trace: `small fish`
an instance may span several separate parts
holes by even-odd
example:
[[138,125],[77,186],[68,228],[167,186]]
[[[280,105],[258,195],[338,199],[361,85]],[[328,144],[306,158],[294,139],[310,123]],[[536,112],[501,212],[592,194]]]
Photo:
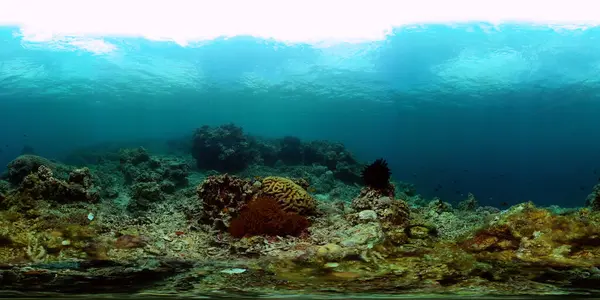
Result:
[[582,190],[582,191],[586,189],[586,187],[584,186],[580,186],[580,190]]
[[5,148],[8,148],[10,146],[7,144],[6,143]]
[[597,171],[597,169],[594,169],[593,173],[596,175],[598,174]]
[[456,190],[455,192],[456,194],[460,194],[462,193],[458,190]]
[[506,202],[501,202],[500,205],[502,207],[506,207],[510,205]]

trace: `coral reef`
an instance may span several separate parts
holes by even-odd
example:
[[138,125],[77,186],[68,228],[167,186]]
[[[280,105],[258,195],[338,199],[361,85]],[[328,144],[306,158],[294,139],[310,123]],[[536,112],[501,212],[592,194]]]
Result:
[[586,206],[590,207],[592,210],[596,211],[600,211],[600,184],[596,184],[593,188],[592,192],[587,196],[586,201]]
[[[271,176],[263,179],[261,183],[260,193],[266,195],[270,196],[278,200],[284,211],[292,211],[304,215],[310,215],[315,213],[316,207],[316,201],[302,186],[290,179],[282,177]],[[304,187],[308,187],[307,182]]]
[[196,160],[196,164],[199,169],[214,170],[221,172],[234,172],[244,170],[255,158],[251,143],[251,139],[244,134],[242,128],[231,124],[228,124],[212,128],[208,126],[203,126],[196,131],[193,138],[192,155]]
[[548,210],[537,208],[531,203],[524,203],[513,207],[509,210],[499,215],[484,228],[476,232],[460,244],[467,251],[475,254],[480,261],[490,261],[496,264],[509,263],[516,260],[523,262],[537,264],[537,263],[578,266],[593,266],[597,264],[597,259],[589,259],[598,256],[600,241],[600,227],[598,227],[599,215],[592,215],[586,210],[581,210],[569,216],[553,215]]
[[8,164],[7,168],[6,179],[14,185],[19,185],[26,176],[37,171],[40,166],[45,166],[55,173],[58,179],[66,179],[68,172],[68,168],[50,161],[49,159],[34,155],[25,154],[16,158]]
[[281,141],[281,147],[279,151],[278,156],[282,161],[284,163],[290,165],[299,165],[303,164],[304,158],[304,151],[302,143],[299,138],[290,136],[285,136]]
[[359,195],[351,203],[351,208],[358,212],[358,219],[365,219],[360,215],[370,214],[374,216],[373,219],[379,219],[382,225],[386,229],[390,229],[396,227],[404,227],[408,225],[410,212],[409,208],[405,201],[391,197],[382,194],[381,191],[367,187],[362,189]]
[[5,197],[6,198],[0,205],[5,206],[21,207],[23,209],[35,207],[35,201],[47,200],[56,203],[97,202],[99,199],[99,192],[94,187],[88,168],[72,170],[69,181],[64,181],[53,177],[53,171],[48,167],[41,165],[36,172],[25,176],[18,188],[14,190]]
[[208,224],[217,230],[224,231],[230,228],[232,219],[239,217],[242,211],[248,211],[247,215],[238,221],[249,220],[249,214],[259,217],[248,204],[254,202],[254,208],[258,208],[262,204],[269,208],[269,200],[276,201],[282,212],[277,214],[282,216],[286,213],[296,213],[302,215],[310,215],[316,213],[316,202],[300,184],[308,184],[300,180],[294,181],[288,178],[280,177],[272,177],[249,179],[244,179],[227,174],[208,176],[197,188],[197,194],[203,205],[201,215],[198,219],[203,224]]
[[220,172],[238,173],[243,171],[254,164],[259,164],[272,167],[278,162],[288,166],[306,166],[319,165],[324,166],[333,173],[333,177],[347,184],[354,184],[362,182],[360,173],[363,167],[341,143],[334,143],[327,141],[320,141],[302,142],[298,137],[286,136],[281,139],[269,140],[244,134],[242,128],[232,124],[227,124],[216,127],[203,126],[194,133],[191,152],[196,162],[197,167],[202,170],[214,170]]
[[189,168],[185,161],[168,158],[159,158],[153,157],[143,148],[125,149],[121,150],[120,163],[120,167],[125,177],[126,183],[145,182],[159,182],[168,190],[171,186],[178,187],[186,186],[188,183]]
[[[80,151],[76,157],[91,164],[76,167],[30,155],[20,156],[9,164],[5,179],[0,181],[0,278],[4,289],[22,293],[55,291],[61,293],[131,293],[185,296],[254,296],[277,292],[281,297],[298,293],[358,297],[368,294],[456,294],[466,297],[489,295],[599,295],[600,273],[600,189],[597,185],[588,198],[586,208],[537,207],[532,203],[523,203],[502,209],[481,205],[473,193],[456,205],[437,198],[427,199],[417,193],[413,185],[390,181],[391,172],[383,159],[364,167],[340,144],[325,142],[304,142],[294,137],[272,140],[248,137],[232,124],[217,128],[206,128],[196,135],[194,142],[206,142],[203,156],[191,157],[181,151],[186,143],[176,143],[168,154],[151,155],[145,148],[127,148],[89,154]],[[200,163],[206,168],[200,171],[190,169],[187,163],[205,159],[207,154],[217,161]],[[224,170],[230,168],[237,173],[216,173],[205,169]]]
[[259,235],[270,236],[298,236],[307,229],[309,225],[309,221],[303,216],[293,212],[287,212],[283,210],[278,201],[271,197],[267,196],[260,196],[250,202],[247,206],[230,224],[229,231],[233,237],[240,238],[246,236],[255,236]]
[[303,164],[308,166],[315,165],[320,165],[324,166],[333,173],[333,177],[338,180],[347,184],[356,184],[361,182],[361,177],[360,173],[363,167],[345,147],[342,143],[334,143],[327,141],[321,140],[319,141],[312,141],[305,143],[302,148],[303,150]]
[[254,185],[251,181],[227,174],[210,176],[203,181],[197,188],[197,194],[203,205],[202,214],[199,221],[205,224],[211,224],[216,230],[226,230],[229,226],[232,217],[236,217],[242,209],[254,195],[260,186]]
[[4,194],[10,190],[10,184],[9,182],[4,180],[0,180],[0,194]]
[[181,188],[187,186],[188,182],[189,168],[186,162],[177,159],[152,157],[143,147],[133,149],[123,149],[120,151],[119,168],[124,175],[125,183],[130,185],[130,193],[132,201],[129,202],[130,211],[142,211],[146,209],[153,203],[165,200],[168,194],[172,194]]

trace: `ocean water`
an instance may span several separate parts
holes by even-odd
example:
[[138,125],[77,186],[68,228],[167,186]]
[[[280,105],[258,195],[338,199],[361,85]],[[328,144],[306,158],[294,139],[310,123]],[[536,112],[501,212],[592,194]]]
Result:
[[571,30],[540,26],[512,24],[496,26],[475,23],[454,25],[421,25],[395,29],[385,40],[360,44],[340,44],[328,47],[284,43],[245,36],[216,40],[185,48],[171,42],[156,42],[135,38],[105,38],[101,41],[115,48],[105,53],[95,53],[68,42],[55,46],[22,40],[17,27],[1,29],[0,103],[3,150],[0,154],[0,165],[7,165],[27,144],[44,156],[57,157],[72,149],[104,142],[165,139],[187,135],[200,125],[216,125],[233,122],[249,133],[269,137],[292,135],[304,139],[328,139],[342,142],[363,161],[387,158],[396,179],[414,183],[419,193],[452,201],[462,200],[471,191],[485,204],[516,203],[530,200],[537,203],[580,206],[600,176],[597,154],[600,149],[597,127],[598,97],[599,29]]
[[[172,141],[186,141],[201,125],[218,126],[233,123],[249,134],[263,138],[299,137],[302,141],[323,140],[339,142],[361,162],[367,163],[379,158],[387,159],[394,181],[413,184],[423,199],[439,198],[454,205],[473,194],[481,206],[507,207],[529,201],[539,206],[583,207],[587,196],[600,181],[600,29],[596,27],[571,26],[518,22],[497,24],[485,22],[429,23],[397,26],[377,40],[327,43],[292,42],[247,35],[220,37],[187,43],[116,35],[64,36],[49,40],[43,32],[33,36],[20,26],[0,26],[0,164],[2,168],[25,151],[50,159],[85,166],[69,160],[72,154],[143,146],[154,155],[174,155],[192,162],[188,148],[182,147],[184,153],[172,153]],[[372,297],[386,298],[388,290],[380,296],[365,287]],[[586,282],[572,288],[593,290]],[[191,173],[205,174],[191,163]],[[425,293],[419,297],[444,297]],[[190,297],[211,297],[193,293]],[[337,297],[353,297],[350,292]],[[354,284],[351,292],[360,290]],[[311,298],[326,297],[322,293]],[[411,293],[402,297],[418,297]]]

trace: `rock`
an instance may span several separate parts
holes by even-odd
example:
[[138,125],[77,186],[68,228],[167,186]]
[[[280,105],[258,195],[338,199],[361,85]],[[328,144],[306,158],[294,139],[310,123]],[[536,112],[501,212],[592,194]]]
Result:
[[[363,188],[358,196],[352,200],[351,207],[356,211],[372,210],[377,213],[377,218],[385,231],[392,230],[397,227],[404,227],[409,224],[410,216],[410,209],[405,201],[398,199],[394,199],[385,195],[380,191],[368,188]],[[359,216],[356,220],[361,220]]]
[[161,260],[149,259],[147,260],[134,261],[125,264],[109,261],[93,261],[67,264],[66,262],[31,266],[0,268],[3,289],[24,292],[42,292],[53,291],[59,293],[114,293],[125,292],[130,293],[135,292],[162,281],[169,277],[188,270],[194,265],[190,262],[170,260]]
[[82,187],[87,189],[92,187],[93,185],[92,177],[89,168],[85,167],[80,169],[76,169],[70,172],[69,178],[68,182],[72,184],[77,184],[82,186]]
[[28,174],[35,173],[41,167],[39,166],[44,166],[52,170],[56,168],[56,164],[45,158],[34,155],[21,155],[9,163],[7,167],[8,172],[7,175],[7,179],[14,185],[19,185]]
[[377,213],[373,210],[364,210],[359,213],[359,220],[366,221],[373,221],[377,220]]
[[346,230],[342,234],[344,238],[341,243],[342,246],[347,247],[361,247],[372,248],[373,246],[383,242],[384,236],[381,226],[377,223],[369,223],[367,224],[360,224]]
[[321,258],[326,261],[338,261],[342,260],[345,256],[346,254],[343,248],[340,246],[336,244],[331,243],[317,248],[316,254],[318,258]]

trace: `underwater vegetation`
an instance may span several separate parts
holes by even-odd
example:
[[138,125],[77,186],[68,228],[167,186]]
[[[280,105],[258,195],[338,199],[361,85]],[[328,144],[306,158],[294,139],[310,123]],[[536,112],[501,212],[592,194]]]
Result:
[[304,141],[292,136],[272,139],[250,136],[233,123],[215,127],[203,126],[185,141],[170,141],[166,144],[178,149],[169,154],[151,153],[143,148],[76,150],[64,161],[88,162],[84,165],[71,165],[30,154],[22,154],[9,163],[0,181],[0,282],[4,290],[31,292],[92,293],[116,292],[165,294],[236,293],[345,293],[544,294],[596,294],[600,281],[600,185],[595,187],[582,208],[568,210],[555,207],[539,207],[529,202],[503,209],[479,205],[475,195],[470,194],[460,203],[451,204],[437,198],[424,199],[410,183],[395,182],[385,159],[360,163],[342,144],[328,141]]

